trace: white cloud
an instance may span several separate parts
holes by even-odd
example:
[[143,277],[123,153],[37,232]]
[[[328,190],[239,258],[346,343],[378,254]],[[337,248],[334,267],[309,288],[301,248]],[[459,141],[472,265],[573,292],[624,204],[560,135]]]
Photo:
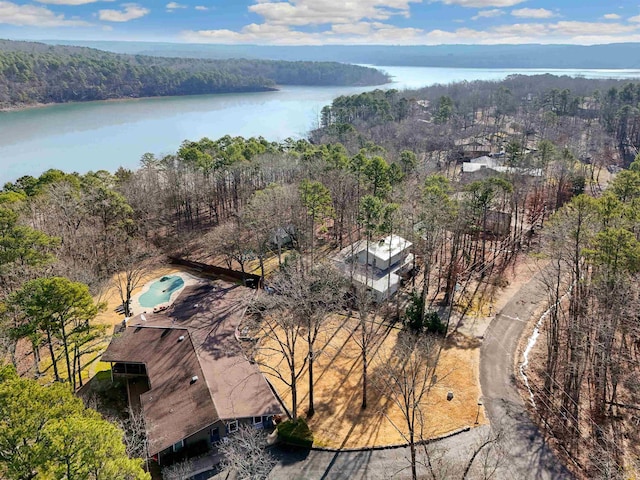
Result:
[[401,28],[393,25],[377,22],[359,22],[354,24],[337,24],[332,26],[330,30],[319,32],[304,32],[293,30],[286,26],[263,24],[251,24],[246,26],[239,32],[226,30],[185,31],[182,35],[186,40],[196,42],[225,43],[265,43],[283,45],[319,45],[329,43],[338,44],[345,43],[346,38],[350,44],[372,43],[377,44],[416,44],[425,31],[414,28]]
[[196,11],[208,11],[210,7],[204,6],[199,5],[194,7]]
[[[535,23],[522,23],[497,25],[483,30],[461,27],[429,30],[394,26],[391,19],[398,16],[410,17],[412,4],[424,2],[480,8],[473,19],[499,17],[507,13],[504,9],[483,7],[511,7],[527,0],[255,0],[247,10],[264,18],[262,23],[252,23],[236,31],[228,29],[190,30],[182,32],[183,39],[191,42],[299,45],[344,44],[394,44],[399,45],[466,44],[480,44],[567,43],[582,44],[633,41],[640,35],[640,25],[609,21],[595,22],[564,21],[550,22],[544,20],[558,15],[550,10],[525,8],[512,10],[511,14],[517,17],[538,19]],[[640,16],[629,20],[640,22]]]
[[99,10],[98,15],[99,19],[103,21],[116,22],[125,22],[140,18],[150,13],[150,10],[134,3],[127,4],[122,4],[123,10],[114,10],[110,9],[104,10]]
[[317,32],[303,32],[284,25],[251,24],[239,31],[223,30],[188,31],[182,33],[184,39],[193,42],[278,44],[282,45],[359,44],[432,45],[437,44],[507,44],[542,43],[547,44],[560,43],[585,44],[623,42],[640,40],[640,25],[631,25],[607,22],[591,22],[561,21],[553,23],[522,23],[501,25],[482,30],[467,28],[460,28],[453,30],[435,30],[427,31],[415,28],[402,28],[379,22],[363,22],[334,24],[329,30]]
[[524,8],[520,9],[512,10],[511,15],[518,17],[525,18],[530,18],[541,19],[550,18],[555,16],[554,12],[543,8],[534,9],[528,8]]
[[602,18],[606,20],[617,20],[621,18],[621,16],[617,14],[613,13],[608,13],[610,14],[604,14]]
[[631,22],[636,22],[636,23],[640,22],[640,15],[639,15],[637,16],[636,16],[628,18],[628,21]]
[[41,3],[45,4],[60,5],[67,5],[74,6],[88,4],[97,2],[102,1],[110,2],[115,0],[35,0]]
[[562,21],[549,25],[550,30],[565,36],[604,35],[616,35],[634,32],[638,30],[638,26],[634,25],[625,25],[617,23],[581,22],[577,21]]
[[6,24],[20,26],[55,27],[76,26],[87,26],[91,23],[76,19],[66,19],[64,15],[55,13],[45,7],[41,7],[33,5],[20,5],[7,1],[0,1],[0,24]]
[[504,15],[504,11],[500,9],[493,9],[489,10],[483,10],[479,11],[476,15],[472,17],[472,20],[477,20],[481,18],[490,18],[497,17],[503,15]]
[[185,9],[189,7],[186,5],[175,2],[170,2],[166,4],[166,10],[170,12],[176,9]]
[[296,0],[284,1],[258,0],[255,4],[249,7],[249,11],[263,17],[266,24],[277,25],[287,25],[296,26],[351,23],[360,21],[364,19],[373,20],[385,20],[398,15],[409,17],[410,3],[419,3],[423,0],[363,0],[355,1],[333,0]]
[[447,5],[458,5],[464,7],[482,8],[493,7],[510,7],[524,2],[527,0],[438,0]]

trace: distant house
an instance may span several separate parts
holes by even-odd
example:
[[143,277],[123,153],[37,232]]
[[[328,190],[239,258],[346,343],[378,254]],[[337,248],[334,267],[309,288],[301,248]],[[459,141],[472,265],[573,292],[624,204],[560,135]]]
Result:
[[372,242],[360,241],[342,250],[337,258],[338,265],[342,271],[350,276],[356,285],[365,286],[371,291],[378,302],[385,300],[395,294],[399,288],[402,276],[407,274],[413,265],[413,255],[410,251],[413,244],[398,235],[390,235],[381,240]]
[[187,287],[166,312],[139,314],[117,329],[109,346],[102,356],[102,361],[110,362],[113,378],[120,378],[126,382],[130,408],[144,413],[148,440],[148,454],[162,464],[169,463],[181,455],[183,449],[193,449],[199,452],[205,451],[227,435],[236,431],[240,424],[250,424],[258,428],[271,427],[273,415],[281,414],[283,410],[266,380],[256,365],[246,359],[235,336],[235,329],[248,289],[221,281]]
[[462,139],[456,140],[455,139],[454,144],[459,155],[462,159],[471,158],[483,155],[488,155],[492,150],[492,145],[490,141],[482,137],[470,137]]
[[483,169],[490,169],[499,172],[506,168],[500,159],[483,155],[485,156],[478,157],[465,162],[462,165],[462,169],[463,173],[471,173]]
[[485,170],[500,173],[515,173],[523,175],[538,177],[542,176],[543,173],[541,169],[531,168],[510,167],[504,164],[504,155],[497,156],[495,155],[489,156],[485,155],[464,162],[462,165],[462,171],[463,175],[473,174],[477,172]]

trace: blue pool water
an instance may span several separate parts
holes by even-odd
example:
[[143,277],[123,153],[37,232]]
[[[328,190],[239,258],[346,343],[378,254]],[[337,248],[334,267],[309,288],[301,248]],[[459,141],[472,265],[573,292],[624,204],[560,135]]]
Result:
[[139,301],[140,305],[145,308],[153,308],[169,301],[173,293],[184,286],[184,280],[178,276],[165,276],[151,284],[149,290],[140,296]]

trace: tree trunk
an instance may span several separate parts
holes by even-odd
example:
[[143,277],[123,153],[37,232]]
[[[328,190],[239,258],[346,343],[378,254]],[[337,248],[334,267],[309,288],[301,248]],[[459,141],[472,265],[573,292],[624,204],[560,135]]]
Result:
[[75,392],[76,385],[75,376],[72,371],[70,360],[69,349],[68,341],[66,332],[65,327],[61,319],[61,330],[64,350],[66,365],[67,366],[68,380],[72,382],[73,388]]
[[264,258],[264,254],[265,250],[264,245],[262,245],[261,248],[260,252],[258,256],[261,273],[260,286],[259,284],[258,288],[264,288],[265,278]]
[[52,366],[54,371],[54,377],[55,381],[59,382],[60,378],[54,351],[52,342],[51,333],[49,328],[47,328],[47,332],[46,330],[47,336],[48,346],[52,362]]
[[35,374],[38,378],[41,374],[39,364],[41,359],[40,358],[39,346],[37,341],[32,341],[32,347],[34,362]]
[[291,415],[293,420],[297,420],[297,389],[296,382],[295,373],[292,369],[291,376],[292,380],[291,384],[292,404],[292,408]]
[[309,384],[309,405],[307,415],[309,418],[313,416],[315,412],[314,407],[314,396],[313,373],[313,357],[314,353],[312,348],[311,343],[309,343],[310,347],[309,348],[308,358],[309,364],[308,368]]
[[[364,342],[364,337],[363,340],[362,358],[363,362],[363,370],[362,383],[363,381],[362,390],[362,403],[361,408],[366,410],[367,406],[367,372],[368,362],[366,350],[366,346]],[[363,337],[365,336],[363,333]]]
[[411,462],[412,480],[417,480],[416,455],[415,442],[413,430],[411,430],[409,434],[410,438],[409,447],[410,445]]
[[83,386],[83,382],[81,366],[81,355],[78,347],[76,345],[75,348],[75,354],[77,361],[77,362],[78,383],[81,388]]

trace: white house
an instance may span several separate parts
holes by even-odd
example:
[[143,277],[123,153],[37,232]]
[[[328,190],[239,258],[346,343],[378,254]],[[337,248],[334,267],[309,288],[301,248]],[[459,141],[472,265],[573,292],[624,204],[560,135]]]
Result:
[[360,264],[368,264],[381,270],[385,270],[394,265],[407,256],[412,243],[396,235],[390,235],[379,241],[375,241],[369,242],[368,247],[364,241],[365,248],[357,253],[357,259]]
[[462,164],[462,173],[471,173],[479,171],[483,169],[489,169],[499,173],[517,173],[522,175],[526,175],[538,177],[542,176],[542,170],[537,168],[518,168],[505,166],[502,158],[484,156],[480,156]]
[[383,301],[396,293],[400,285],[401,276],[410,270],[413,263],[413,255],[410,251],[412,243],[398,235],[389,235],[382,240],[369,242],[360,241],[342,250],[338,257],[338,264],[342,271],[350,276],[355,284],[367,287],[374,294],[376,301]]

